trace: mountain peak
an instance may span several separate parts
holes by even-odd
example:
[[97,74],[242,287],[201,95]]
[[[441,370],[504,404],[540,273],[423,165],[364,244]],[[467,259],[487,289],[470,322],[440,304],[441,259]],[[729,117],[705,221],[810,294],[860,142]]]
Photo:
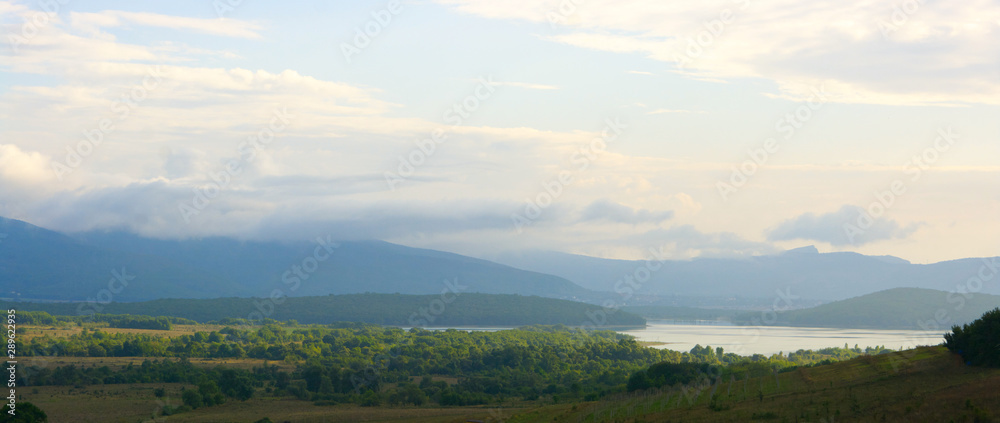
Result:
[[808,245],[810,246],[805,246],[787,250],[781,254],[786,255],[812,254],[819,254],[818,249],[813,245]]

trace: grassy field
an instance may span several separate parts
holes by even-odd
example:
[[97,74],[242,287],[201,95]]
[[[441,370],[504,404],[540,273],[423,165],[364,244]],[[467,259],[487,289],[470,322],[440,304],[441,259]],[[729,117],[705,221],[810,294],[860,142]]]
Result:
[[[491,414],[489,408],[376,408],[351,405],[317,406],[310,402],[284,398],[258,397],[245,402],[232,401],[222,405],[211,407],[203,407],[193,411],[165,417],[159,414],[164,405],[177,406],[181,405],[180,392],[185,388],[193,388],[189,385],[156,383],[149,384],[98,385],[81,388],[65,387],[29,387],[21,388],[22,401],[30,401],[46,412],[51,423],[131,423],[152,421],[159,422],[232,422],[250,423],[266,417],[277,423],[286,421],[307,423],[334,422],[464,422],[468,419],[487,420]],[[155,388],[164,388],[166,395],[160,399],[153,394]]]
[[728,422],[762,421],[791,422],[992,422],[1000,411],[1000,370],[968,367],[942,347],[923,347],[918,349],[877,356],[868,356],[829,365],[805,368],[760,378],[705,381],[701,386],[670,388],[660,391],[629,394],[590,403],[553,405],[522,413],[513,417],[510,423],[551,422]]

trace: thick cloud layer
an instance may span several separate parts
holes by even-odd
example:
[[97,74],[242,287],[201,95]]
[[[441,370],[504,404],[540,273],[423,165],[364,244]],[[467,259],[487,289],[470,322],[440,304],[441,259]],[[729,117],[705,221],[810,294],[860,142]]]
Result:
[[885,240],[900,239],[906,238],[918,229],[920,225],[916,223],[904,226],[894,220],[884,217],[874,217],[862,207],[846,205],[836,211],[819,215],[812,213],[806,213],[797,217],[784,221],[769,231],[767,235],[768,239],[773,241],[796,240],[811,240],[823,242],[836,246],[856,246]]
[[[1000,168],[983,158],[996,157],[996,128],[982,117],[995,115],[998,82],[996,49],[997,7],[985,2],[959,9],[926,4],[884,38],[875,24],[892,16],[892,7],[866,3],[798,5],[787,2],[648,3],[582,2],[572,11],[559,11],[562,1],[506,3],[452,0],[434,4],[406,4],[416,14],[400,16],[348,66],[334,43],[311,32],[332,27],[350,43],[358,24],[343,16],[371,17],[369,9],[307,17],[307,12],[261,3],[226,18],[159,5],[160,11],[93,10],[94,4],[70,3],[51,15],[26,2],[0,1],[0,29],[18,37],[27,22],[40,22],[38,30],[0,48],[0,215],[63,231],[124,229],[155,237],[228,236],[259,239],[372,238],[471,254],[540,248],[618,258],[646,258],[650,247],[662,248],[676,258],[765,254],[796,246],[799,239],[817,240],[824,249],[852,249],[927,261],[941,259],[941,241],[961,238],[962,255],[990,255],[982,233],[996,233],[997,198],[980,194],[992,191]],[[802,214],[870,200],[862,197],[908,169],[906,159],[926,149],[938,127],[954,123],[963,138],[913,184],[903,200],[853,239],[846,238],[842,226],[856,208],[819,215]],[[833,103],[808,122],[787,121],[823,83]],[[755,170],[726,201],[715,188],[749,159]],[[686,49],[728,9],[732,18],[696,55]],[[763,140],[785,134],[774,127],[795,128],[795,138],[779,140],[781,149],[763,160],[756,154]],[[466,36],[456,40],[451,29],[456,21],[468,26]],[[914,104],[964,105],[969,107],[912,108]]]

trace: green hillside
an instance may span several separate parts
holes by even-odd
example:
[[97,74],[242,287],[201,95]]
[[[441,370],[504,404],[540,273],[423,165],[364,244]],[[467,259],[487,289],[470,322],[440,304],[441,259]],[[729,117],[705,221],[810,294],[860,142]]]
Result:
[[[577,302],[530,296],[470,293],[457,295],[358,294],[284,298],[278,301],[254,298],[182,299],[167,299],[133,303],[113,303],[105,305],[86,303],[22,303],[0,302],[4,308],[14,308],[21,311],[45,311],[55,315],[76,316],[94,311],[106,314],[126,314],[179,317],[202,322],[241,318],[253,320],[268,318],[281,321],[292,320],[307,324],[315,323],[326,324],[340,321],[361,322],[401,326],[516,326],[542,324],[563,324],[568,326],[595,325],[588,316],[600,312],[601,307]],[[644,326],[646,322],[642,317],[624,312],[618,312],[607,316],[607,322],[597,321],[608,326]]]
[[692,307],[674,306],[664,306],[648,305],[646,306],[627,306],[622,308],[624,311],[651,319],[682,320],[710,320],[727,319],[740,313],[740,311],[727,309],[712,309]]
[[865,356],[843,362],[813,367],[801,367],[790,371],[760,377],[719,379],[703,378],[687,385],[618,395],[593,402],[554,405],[524,412],[517,412],[502,416],[508,423],[575,422],[616,422],[629,423],[652,422],[734,422],[761,421],[786,422],[992,422],[1000,411],[1000,370],[965,366],[959,357],[950,353],[943,347],[922,347],[917,349],[874,356]]
[[[917,329],[939,331],[943,332],[950,329],[952,325],[968,323],[980,317],[983,313],[1000,305],[1000,296],[979,293],[969,294],[950,293],[936,290],[913,288],[896,288],[809,308],[778,313],[778,325],[820,327],[900,329]],[[760,312],[737,316],[736,321],[748,322],[751,317],[760,317]]]

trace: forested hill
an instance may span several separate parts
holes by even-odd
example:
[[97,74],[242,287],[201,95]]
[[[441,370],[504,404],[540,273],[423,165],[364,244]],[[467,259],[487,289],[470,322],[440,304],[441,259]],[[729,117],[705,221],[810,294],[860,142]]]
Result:
[[268,318],[281,321],[292,320],[308,324],[313,323],[326,324],[341,321],[374,323],[383,325],[428,327],[441,326],[517,326],[543,324],[562,324],[574,327],[582,326],[627,327],[644,326],[646,322],[644,318],[621,311],[607,313],[599,306],[570,301],[531,296],[465,293],[457,295],[358,294],[284,298],[280,300],[249,298],[189,299],[166,299],[134,303],[112,303],[105,305],[90,303],[23,303],[1,302],[2,307],[26,311],[45,311],[51,314],[72,316],[97,313],[180,317],[205,322],[240,318],[254,320]]
[[[910,288],[896,288],[805,309],[777,313],[777,325],[820,327],[898,329],[919,329],[945,332],[953,326],[971,322],[987,311],[1000,306],[1000,296],[977,293],[952,293],[928,289]],[[752,317],[760,318],[760,312],[739,315],[733,320],[749,322]]]

